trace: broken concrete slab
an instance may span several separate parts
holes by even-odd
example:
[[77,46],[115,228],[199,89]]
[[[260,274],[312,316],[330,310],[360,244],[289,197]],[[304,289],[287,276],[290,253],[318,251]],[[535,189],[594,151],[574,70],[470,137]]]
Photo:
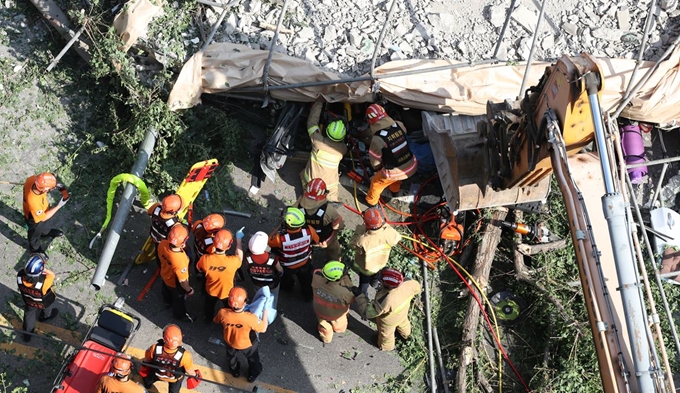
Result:
[[532,34],[535,32],[538,20],[538,14],[534,11],[533,11],[522,5],[519,5],[513,12],[511,16],[512,19],[528,32]]

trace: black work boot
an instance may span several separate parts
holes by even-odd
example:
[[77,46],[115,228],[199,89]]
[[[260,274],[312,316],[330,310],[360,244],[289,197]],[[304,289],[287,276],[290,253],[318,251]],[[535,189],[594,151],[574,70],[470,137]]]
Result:
[[62,230],[58,229],[54,228],[56,229],[51,229],[47,234],[48,237],[57,238],[55,237],[60,237],[64,235],[64,233]]
[[45,316],[45,312],[43,311],[40,316],[38,320],[41,322],[45,322],[49,320],[54,319],[59,314],[59,310],[57,309],[52,309],[49,316]]

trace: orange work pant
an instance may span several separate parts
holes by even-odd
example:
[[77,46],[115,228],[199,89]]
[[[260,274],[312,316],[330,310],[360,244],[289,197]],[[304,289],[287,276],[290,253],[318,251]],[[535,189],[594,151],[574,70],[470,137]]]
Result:
[[370,205],[377,205],[381,194],[385,188],[389,188],[393,193],[397,193],[401,187],[401,180],[397,180],[390,178],[386,178],[383,174],[381,170],[372,177],[369,189],[366,196],[366,203]]
[[346,311],[342,316],[335,320],[330,321],[317,317],[318,321],[318,329],[319,335],[321,339],[324,343],[330,343],[332,340],[334,332],[337,333],[345,333],[348,324],[347,313]]
[[406,340],[411,334],[411,324],[407,316],[402,322],[394,325],[383,324],[380,319],[376,319],[376,321],[378,332],[378,346],[381,351],[392,351],[395,347],[395,330]]

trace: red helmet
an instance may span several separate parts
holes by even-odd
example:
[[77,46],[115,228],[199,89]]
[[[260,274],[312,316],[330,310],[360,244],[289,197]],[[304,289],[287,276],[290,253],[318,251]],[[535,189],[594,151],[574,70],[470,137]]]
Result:
[[396,288],[402,284],[404,280],[403,274],[399,271],[393,268],[384,268],[380,273],[380,281],[382,282],[383,286],[389,289],[393,289]]
[[111,368],[111,372],[115,374],[119,378],[127,377],[130,373],[132,362],[129,360],[130,356],[126,354],[122,353],[117,353],[116,358],[112,361]]
[[183,248],[188,238],[188,232],[187,228],[182,225],[178,223],[173,226],[170,230],[168,235],[168,239],[171,244],[176,247]]
[[232,309],[237,310],[242,309],[245,305],[247,298],[247,293],[244,288],[239,286],[235,286],[230,290],[228,300],[229,305]]
[[230,249],[233,241],[233,235],[229,230],[225,229],[220,229],[216,234],[214,238],[214,246],[217,250],[224,251]]
[[42,173],[36,176],[34,184],[36,188],[39,192],[46,192],[51,190],[55,188],[57,184],[57,179],[53,174],[46,172],[47,173]]
[[366,113],[366,117],[369,124],[374,124],[383,118],[387,117],[387,114],[382,106],[378,104],[372,104],[367,107]]
[[321,178],[315,178],[310,181],[307,185],[304,195],[305,197],[313,200],[318,201],[326,199],[326,195],[328,192],[326,187],[326,183]]
[[363,214],[364,223],[367,229],[372,230],[378,229],[382,227],[384,223],[382,215],[378,208],[374,207],[369,207]]
[[202,223],[204,227],[207,232],[214,232],[218,230],[223,228],[225,224],[225,221],[223,216],[219,214],[210,214],[203,219]]
[[163,333],[163,348],[166,350],[171,351],[175,350],[182,345],[182,333],[180,329],[177,325],[173,324],[169,324],[164,328]]
[[172,194],[165,197],[161,203],[162,213],[171,215],[175,215],[181,210],[183,206],[183,202],[181,196],[176,194]]

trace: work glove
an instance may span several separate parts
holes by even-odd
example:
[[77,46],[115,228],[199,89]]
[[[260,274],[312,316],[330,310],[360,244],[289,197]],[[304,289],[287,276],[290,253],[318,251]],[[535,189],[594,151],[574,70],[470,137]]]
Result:
[[352,292],[355,297],[357,297],[361,295],[362,293],[361,288],[357,286],[353,286],[351,289]]
[[66,188],[62,183],[57,183],[56,188],[56,189],[60,191],[63,200],[68,200],[70,196],[67,189]]
[[243,239],[244,235],[244,233],[243,231],[245,227],[243,227],[237,231],[236,235],[236,239],[239,240]]
[[64,206],[68,201],[70,199],[66,199],[62,198],[58,203],[57,207],[60,208]]

